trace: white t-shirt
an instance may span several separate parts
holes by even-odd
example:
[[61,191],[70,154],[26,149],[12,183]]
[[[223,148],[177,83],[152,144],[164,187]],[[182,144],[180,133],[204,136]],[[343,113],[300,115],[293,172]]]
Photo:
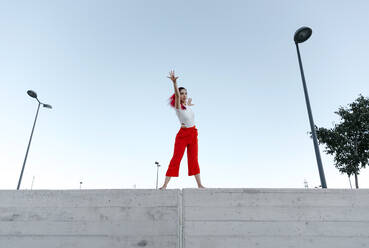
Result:
[[195,125],[194,120],[194,115],[193,111],[188,107],[190,106],[186,106],[186,108],[184,111],[180,106],[180,109],[175,108],[176,114],[178,117],[181,124],[181,126],[185,126],[187,128],[192,127]]

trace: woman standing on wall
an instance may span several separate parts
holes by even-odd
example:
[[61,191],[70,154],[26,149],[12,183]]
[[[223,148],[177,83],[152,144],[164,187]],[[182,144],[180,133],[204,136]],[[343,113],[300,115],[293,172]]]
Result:
[[188,175],[190,176],[194,175],[198,186],[198,188],[205,188],[201,183],[200,174],[200,170],[198,160],[198,131],[194,123],[194,114],[188,106],[193,106],[191,97],[187,100],[187,90],[182,87],[177,88],[177,81],[178,77],[176,77],[174,71],[171,71],[168,77],[173,83],[174,89],[174,93],[170,99],[170,105],[174,108],[181,124],[181,127],[179,131],[176,136],[173,156],[167,170],[164,185],[159,189],[166,189],[171,177],[178,177],[179,173],[180,162],[181,162],[184,152],[187,146],[188,170]]

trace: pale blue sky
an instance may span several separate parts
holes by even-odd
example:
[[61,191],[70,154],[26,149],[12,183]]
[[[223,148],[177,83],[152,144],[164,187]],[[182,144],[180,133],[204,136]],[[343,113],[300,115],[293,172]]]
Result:
[[[166,101],[173,91],[172,83],[165,77],[172,68],[179,74],[179,85],[187,88],[189,96],[193,98],[196,125],[199,131],[199,162],[204,186],[221,188],[240,187],[301,188],[305,178],[311,188],[320,184],[312,140],[308,137],[309,125],[293,37],[296,28],[307,25],[313,29],[313,37],[300,46],[315,121],[318,126],[331,127],[337,117],[334,113],[340,105],[345,105],[355,100],[360,93],[368,97],[369,40],[368,25],[369,2],[363,1],[138,1],[0,1],[0,116],[0,189],[15,189],[23,161],[37,105],[25,92],[29,89],[35,90],[41,100],[54,106],[52,110],[41,108],[21,187],[30,189],[34,175],[34,189],[77,189],[81,179],[85,188],[154,188],[156,180],[155,160],[161,162],[159,182],[162,183],[173,152],[175,136],[179,129],[179,120]],[[322,146],[321,150],[328,188],[349,188],[348,178],[334,168],[333,159],[324,154]],[[194,178],[187,176],[186,153],[181,164],[180,177],[172,179],[168,188],[196,187]],[[369,188],[369,169],[365,169],[359,177],[361,187]]]

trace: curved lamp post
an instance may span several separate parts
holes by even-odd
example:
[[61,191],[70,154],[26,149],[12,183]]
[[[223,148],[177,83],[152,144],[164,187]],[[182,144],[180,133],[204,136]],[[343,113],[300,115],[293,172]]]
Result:
[[30,97],[35,98],[38,102],[38,106],[35,119],[34,122],[31,134],[28,145],[25,157],[22,168],[20,176],[17,187],[17,190],[19,190],[21,183],[22,178],[26,162],[30,146],[31,143],[34,130],[37,119],[40,106],[41,105],[46,108],[52,109],[52,105],[41,103],[37,97],[37,93],[31,90],[28,90],[27,93]]
[[322,188],[327,188],[324,172],[322,163],[319,149],[317,139],[315,127],[312,114],[309,98],[303,69],[300,53],[298,44],[304,42],[309,39],[312,33],[312,29],[308,27],[301,27],[296,31],[294,35],[294,39],[296,46],[299,63],[302,80],[306,102],[309,118],[313,140],[316,157],[320,178]]

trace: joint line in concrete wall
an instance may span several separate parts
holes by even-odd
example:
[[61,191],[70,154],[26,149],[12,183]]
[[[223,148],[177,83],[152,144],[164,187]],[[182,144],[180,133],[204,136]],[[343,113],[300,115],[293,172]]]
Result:
[[178,193],[178,207],[179,219],[178,236],[179,241],[178,239],[179,248],[183,248],[184,247],[183,240],[183,227],[184,229],[183,220],[183,195],[182,190],[179,190]]

